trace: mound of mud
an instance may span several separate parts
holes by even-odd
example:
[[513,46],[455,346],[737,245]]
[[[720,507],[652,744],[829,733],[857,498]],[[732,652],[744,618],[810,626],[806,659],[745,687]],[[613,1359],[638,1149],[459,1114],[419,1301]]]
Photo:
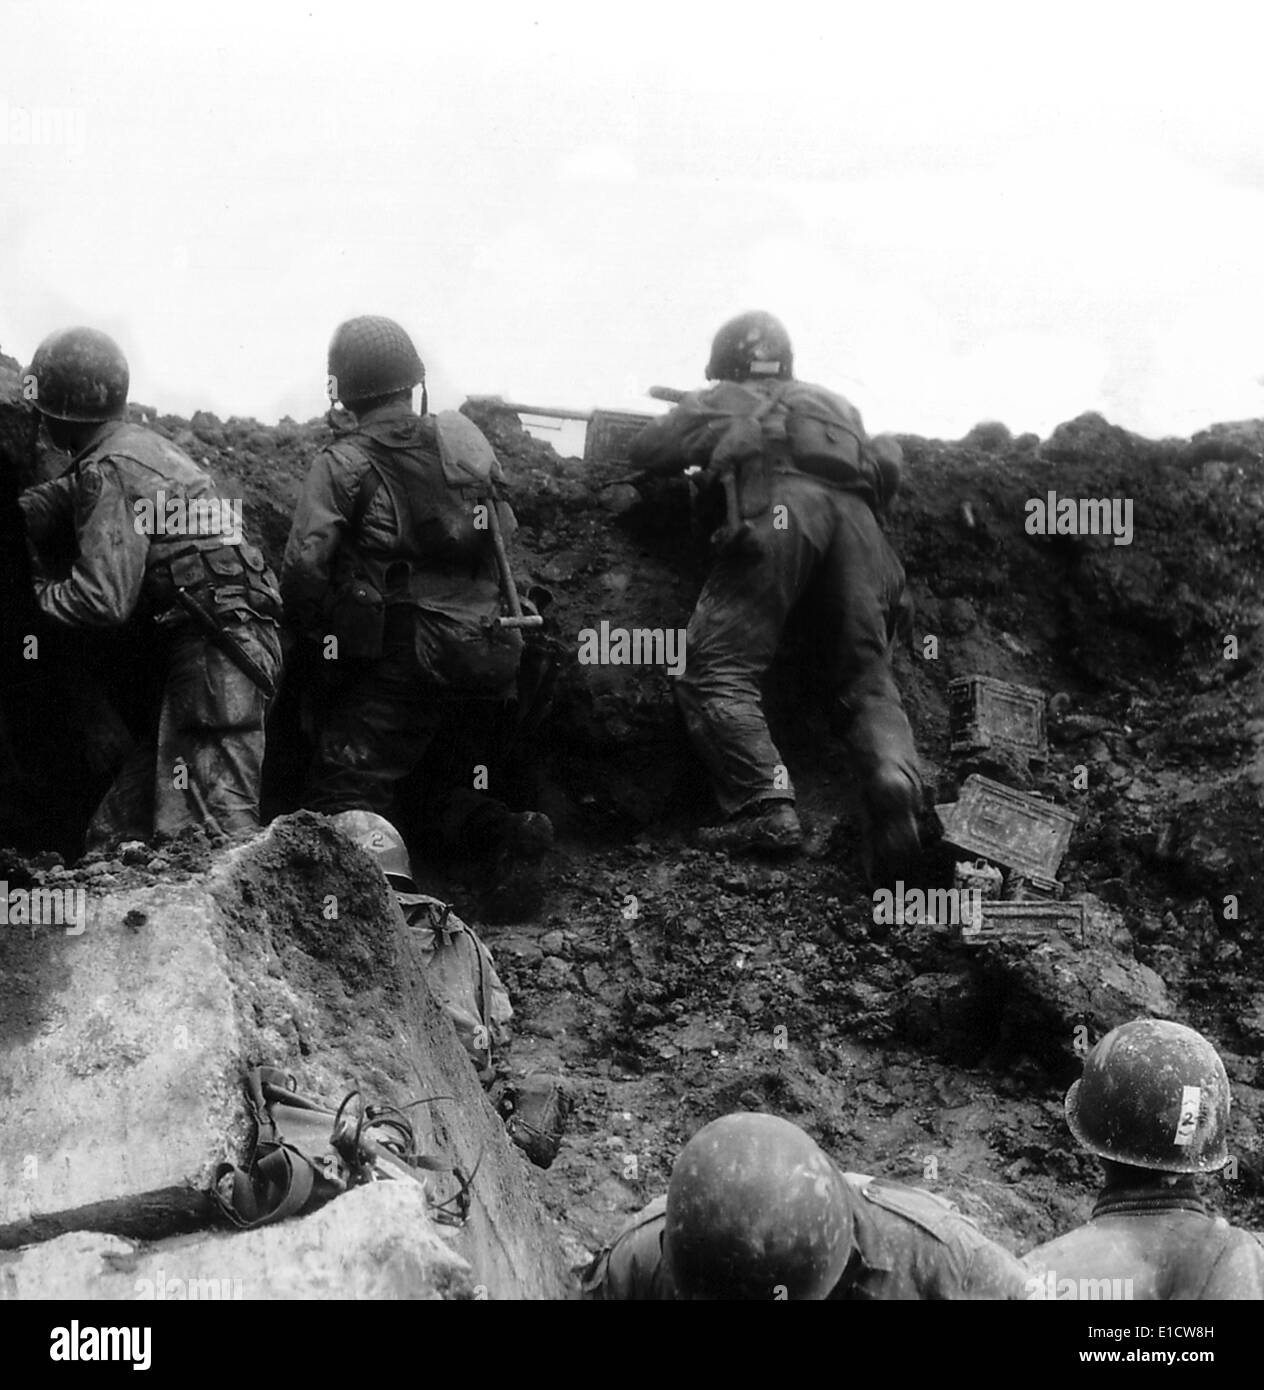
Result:
[[[1079,817],[1060,876],[1069,894],[1089,899],[1099,931],[1085,952],[961,952],[917,927],[878,928],[855,865],[856,793],[841,750],[828,738],[807,640],[791,631],[766,693],[773,730],[798,788],[811,846],[803,859],[773,868],[688,849],[688,829],[710,811],[701,770],[684,740],[662,668],[580,664],[580,634],[590,628],[684,628],[706,567],[705,529],[683,480],[628,485],[530,437],[515,417],[482,400],[464,407],[496,445],[513,492],[520,576],[551,591],[550,634],[561,667],[553,718],[532,749],[541,773],[531,795],[562,831],[542,921],[486,931],[520,1016],[510,1066],[564,1068],[579,1102],[571,1136],[543,1182],[575,1263],[666,1181],[672,1155],[697,1126],[728,1108],[769,1108],[800,1122],[853,1168],[926,1184],[951,1196],[1012,1248],[1023,1248],[1084,1217],[1098,1174],[1076,1149],[1061,1119],[1061,1098],[1085,1040],[1140,1012],[1166,1013],[1205,1031],[1221,1049],[1234,1084],[1233,1169],[1214,1196],[1236,1221],[1264,1227],[1264,979],[1264,837],[1264,673],[1261,668],[1264,430],[1258,421],[1216,426],[1191,440],[1145,440],[1090,414],[1061,425],[1046,442],[987,423],[957,442],[903,436],[906,481],[886,523],[917,606],[914,640],[896,667],[935,801],[951,801],[966,769],[949,758],[947,683],[977,673],[1042,689],[1051,696],[1049,764],[1008,773]],[[278,564],[306,461],[329,434],[323,425],[146,415],[244,498],[247,525]],[[1100,499],[1117,532],[1028,529],[1063,500]],[[952,854],[932,849],[934,883],[950,882]],[[467,917],[477,905],[448,885]]]

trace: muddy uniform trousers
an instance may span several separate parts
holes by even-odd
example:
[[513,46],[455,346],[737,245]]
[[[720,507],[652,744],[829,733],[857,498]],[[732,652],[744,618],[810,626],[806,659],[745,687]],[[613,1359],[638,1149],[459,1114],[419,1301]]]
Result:
[[[445,722],[457,717],[470,701],[504,700],[512,696],[522,645],[520,633],[490,628],[417,607],[402,605],[388,608],[383,656],[335,675],[321,716],[305,805],[328,815],[351,809],[365,809],[391,818],[396,785],[416,768]],[[478,801],[472,797],[460,801],[472,809]]]
[[[228,657],[183,617],[157,629],[158,659],[163,675],[155,740],[131,753],[94,815],[87,831],[88,849],[103,848],[133,839],[148,840],[155,834],[172,836],[190,825],[201,825],[211,834],[235,835],[258,827],[267,697]],[[243,612],[221,618],[225,630],[275,683],[282,663],[278,624]]]
[[687,629],[686,670],[676,681],[676,695],[692,740],[709,773],[720,808],[729,817],[760,802],[795,799],[781,756],[771,738],[761,704],[761,682],[772,662],[791,611],[804,599],[815,607],[832,698],[831,727],[844,738],[866,796],[884,774],[898,769],[919,789],[915,744],[891,668],[890,651],[904,590],[904,572],[864,499],[801,475],[779,472],[773,476],[772,511],[750,523],[758,552],[720,555],[710,572]]

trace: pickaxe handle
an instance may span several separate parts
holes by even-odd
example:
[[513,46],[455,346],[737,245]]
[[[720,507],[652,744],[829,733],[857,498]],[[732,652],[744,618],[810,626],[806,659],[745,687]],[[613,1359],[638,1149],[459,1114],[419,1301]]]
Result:
[[492,497],[489,504],[490,528],[503,592],[510,609],[510,617],[497,617],[496,625],[503,628],[517,628],[538,627],[543,625],[543,617],[539,615],[527,615],[523,613],[515,579],[510,563],[500,525],[497,499]]

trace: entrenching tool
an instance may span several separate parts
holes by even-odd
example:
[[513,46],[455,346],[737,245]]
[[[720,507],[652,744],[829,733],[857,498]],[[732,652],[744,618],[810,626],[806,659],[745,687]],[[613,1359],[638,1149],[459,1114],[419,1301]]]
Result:
[[510,617],[499,616],[494,620],[497,626],[503,628],[532,628],[542,626],[544,619],[540,614],[528,615],[523,613],[517,586],[505,545],[498,515],[498,504],[493,497],[488,508],[490,529],[496,556],[503,594],[510,609]]
[[542,616],[524,614],[501,528],[493,482],[503,480],[499,463],[489,442],[469,419],[457,411],[443,411],[435,417],[441,459],[446,477],[455,485],[460,486],[474,479],[484,491],[480,499],[486,509],[496,560],[502,596],[510,609],[510,617],[500,616],[491,621],[500,628],[532,628],[544,625]]
[[209,641],[221,651],[270,700],[276,693],[276,684],[268,675],[219,623],[213,613],[202,604],[200,600],[183,587],[178,587],[175,592],[176,602],[192,619]]

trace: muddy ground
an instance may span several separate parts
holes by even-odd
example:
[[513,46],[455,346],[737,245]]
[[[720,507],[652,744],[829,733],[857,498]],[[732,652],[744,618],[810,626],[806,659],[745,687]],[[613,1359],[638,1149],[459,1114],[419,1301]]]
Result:
[[[1264,718],[1260,578],[1264,544],[1264,433],[1258,423],[1219,427],[1193,440],[1145,441],[1085,415],[1042,441],[987,425],[958,443],[906,438],[906,485],[886,524],[918,604],[914,641],[896,665],[934,801],[950,801],[962,776],[975,769],[1050,796],[1080,816],[1060,876],[1071,895],[1088,894],[1096,934],[1091,949],[958,945],[926,927],[877,927],[858,871],[855,793],[841,749],[827,736],[807,632],[791,633],[768,691],[768,708],[811,835],[807,854],[785,863],[746,861],[690,848],[690,829],[712,812],[660,670],[578,665],[578,632],[598,624],[685,627],[706,554],[685,483],[599,487],[609,477],[526,436],[515,418],[481,407],[473,411],[499,450],[514,490],[521,572],[554,593],[550,625],[562,672],[550,722],[491,790],[547,810],[559,828],[544,907],[532,920],[482,926],[518,1011],[508,1070],[560,1069],[576,1102],[569,1134],[542,1188],[576,1266],[666,1182],[674,1152],[702,1122],[733,1108],[764,1108],[798,1121],[851,1169],[924,1184],[951,1197],[1008,1246],[1020,1251],[1084,1218],[1096,1185],[1096,1163],[1074,1149],[1060,1107],[1084,1044],[1126,1018],[1159,1011],[1206,1031],[1222,1050],[1234,1086],[1233,1169],[1208,1185],[1226,1215],[1264,1230],[1264,933]],[[166,418],[136,407],[246,499],[246,527],[278,559],[300,478],[325,426]],[[1051,696],[1049,765],[956,764],[949,758],[946,685],[974,673],[1041,688]],[[1133,540],[1026,535],[1024,503],[1053,489],[1063,496],[1132,498]],[[473,923],[488,915],[469,867],[443,863],[415,844],[431,889],[450,894]],[[206,852],[193,842],[136,862],[133,872],[162,872]],[[50,871],[28,843],[7,854],[10,876]],[[949,884],[953,855],[933,846],[927,883]],[[279,810],[294,774],[278,735]]]

